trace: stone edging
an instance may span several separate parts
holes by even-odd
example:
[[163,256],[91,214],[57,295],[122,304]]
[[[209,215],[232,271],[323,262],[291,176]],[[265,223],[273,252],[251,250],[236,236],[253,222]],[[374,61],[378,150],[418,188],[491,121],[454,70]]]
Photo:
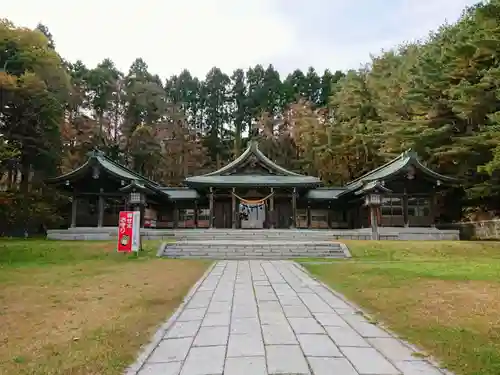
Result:
[[156,254],[157,257],[161,257],[163,254],[165,247],[167,243],[166,242],[162,242],[159,246],[159,248]]
[[[342,294],[331,288],[326,284],[310,272],[302,265],[295,261],[292,263],[298,268],[309,276],[318,283],[355,310],[360,312],[364,315],[369,317],[362,308],[357,305],[353,303]],[[376,325],[383,329],[393,337],[399,340],[402,344],[406,346],[411,350],[419,353],[423,352],[421,349],[414,345],[409,343],[401,338],[391,330],[384,326],[384,325],[377,322]],[[448,370],[441,367],[436,359],[430,356],[428,357],[424,357],[420,359],[422,361],[426,361],[435,367],[444,375],[455,375]],[[415,360],[420,360],[417,358],[415,358]]]
[[351,253],[346,244],[342,242],[338,242],[340,246],[343,251],[346,258],[352,258],[352,257]]
[[181,304],[177,307],[175,311],[165,323],[163,323],[150,340],[148,344],[142,348],[135,362],[125,370],[124,375],[136,375],[142,367],[154,350],[162,340],[168,330],[175,322],[186,306],[190,301],[200,286],[210,273],[216,264],[214,261],[200,279],[193,285],[188,293],[184,298]]

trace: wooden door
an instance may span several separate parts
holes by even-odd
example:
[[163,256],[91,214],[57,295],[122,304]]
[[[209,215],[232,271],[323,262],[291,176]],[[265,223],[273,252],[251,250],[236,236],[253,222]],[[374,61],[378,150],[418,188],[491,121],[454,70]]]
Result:
[[275,228],[287,229],[291,227],[292,206],[291,202],[281,201],[277,201],[279,202],[275,202]]
[[226,201],[214,201],[214,228],[232,228],[231,202]]

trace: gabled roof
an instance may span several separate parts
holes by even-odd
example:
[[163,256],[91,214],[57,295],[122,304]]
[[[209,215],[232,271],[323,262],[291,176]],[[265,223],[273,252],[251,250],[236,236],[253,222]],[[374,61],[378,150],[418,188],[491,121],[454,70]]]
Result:
[[243,165],[252,155],[256,157],[261,163],[277,174],[287,176],[302,176],[302,175],[286,169],[278,165],[272,161],[260,150],[258,146],[258,142],[254,140],[250,140],[247,149],[236,159],[227,165],[213,172],[202,175],[205,176],[214,176],[231,174],[230,172]]
[[119,189],[120,191],[128,193],[131,192],[140,191],[147,194],[152,194],[154,195],[160,192],[157,186],[151,186],[150,184],[146,183],[143,181],[133,180],[131,183]]
[[[321,184],[321,180],[315,177],[303,175],[286,169],[278,165],[271,160],[260,150],[256,141],[251,140],[246,150],[236,159],[227,165],[213,172],[198,176],[185,178],[186,185],[191,186],[259,186],[280,187],[291,186],[315,187]],[[238,174],[237,169],[246,165],[250,160],[255,157],[255,161],[263,166],[272,173],[267,174]]]
[[94,150],[88,153],[89,158],[87,160],[82,166],[70,172],[57,177],[48,179],[46,183],[53,184],[63,183],[66,181],[74,180],[85,176],[93,167],[98,166],[111,175],[126,182],[130,183],[134,181],[142,182],[152,186],[159,186],[159,184],[137,173],[126,167],[115,162],[109,158],[101,151],[97,150]]
[[389,193],[393,191],[389,189],[384,186],[383,182],[377,181],[371,181],[366,183],[359,189],[353,194],[358,195],[376,192],[387,193]]
[[348,183],[345,187],[348,191],[353,191],[363,187],[366,183],[374,181],[384,181],[397,174],[405,171],[412,166],[417,170],[418,170],[429,177],[442,182],[457,183],[459,180],[453,177],[445,176],[433,171],[421,163],[416,153],[410,150],[404,152],[394,159],[383,165],[352,181]]

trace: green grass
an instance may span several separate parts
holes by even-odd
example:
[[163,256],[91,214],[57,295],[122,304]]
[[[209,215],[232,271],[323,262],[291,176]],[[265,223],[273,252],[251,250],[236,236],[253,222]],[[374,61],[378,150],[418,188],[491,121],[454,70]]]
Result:
[[[116,252],[116,243],[113,241],[65,241],[43,240],[28,240],[0,239],[0,267],[21,267],[70,264],[81,261],[106,260],[114,262],[121,261],[133,258],[148,258],[156,256],[156,252],[162,241],[144,241],[143,250],[138,254],[133,253],[129,254]],[[84,251],[81,250],[83,245]]]
[[382,321],[395,331],[433,355],[452,371],[462,375],[500,375],[500,336],[499,332],[500,312],[500,242],[406,241],[345,241],[354,257],[350,260],[330,261],[311,259],[301,261],[308,270],[364,308],[378,321]]
[[157,258],[156,253],[161,241],[145,241],[144,250],[136,254],[117,254],[115,241],[58,241],[36,240],[0,240],[0,375],[86,375],[95,374],[118,375],[123,373],[124,368],[134,360],[141,346],[147,342],[158,325],[164,321],[179,304],[189,289],[208,267],[210,262],[194,260],[178,260]]

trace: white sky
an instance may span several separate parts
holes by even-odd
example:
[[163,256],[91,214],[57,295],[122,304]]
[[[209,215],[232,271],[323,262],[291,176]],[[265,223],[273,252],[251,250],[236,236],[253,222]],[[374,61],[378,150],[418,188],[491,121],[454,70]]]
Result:
[[80,59],[91,68],[107,57],[112,59],[120,70],[126,72],[135,57],[142,57],[148,64],[151,73],[156,73],[165,78],[186,68],[194,75],[203,77],[213,65],[230,74],[236,68],[245,68],[260,63],[264,65],[272,63],[285,75],[296,68],[304,69],[313,65],[318,71],[355,68],[368,60],[370,54],[404,41],[425,37],[430,29],[434,29],[447,20],[456,21],[465,5],[477,2],[473,0],[249,0],[144,0],[136,2],[109,0],[64,1],[60,0],[17,0],[3,3],[0,9],[0,17],[8,18],[19,26],[35,27],[38,22],[44,23],[53,35],[58,52],[71,62]]

